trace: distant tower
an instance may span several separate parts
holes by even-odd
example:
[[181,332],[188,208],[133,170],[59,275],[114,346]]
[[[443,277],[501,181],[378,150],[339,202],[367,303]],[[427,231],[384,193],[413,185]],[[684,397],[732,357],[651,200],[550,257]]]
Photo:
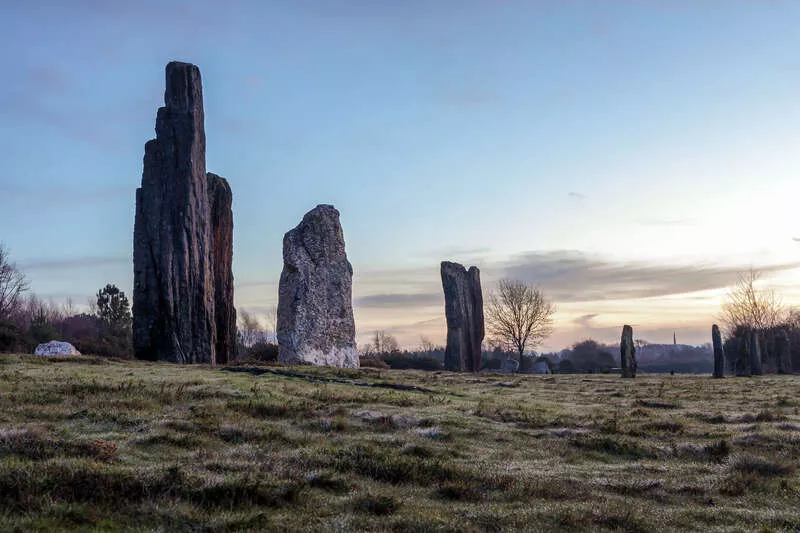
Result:
[[673,333],[673,345],[677,345],[676,337],[676,333],[674,331]]

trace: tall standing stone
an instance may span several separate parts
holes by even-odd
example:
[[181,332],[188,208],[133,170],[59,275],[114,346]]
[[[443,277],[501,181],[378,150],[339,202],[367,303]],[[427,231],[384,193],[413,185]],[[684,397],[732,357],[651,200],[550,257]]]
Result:
[[724,378],[724,350],[719,327],[715,323],[712,327],[712,341],[714,357],[714,365],[713,378]]
[[621,343],[620,347],[621,355],[621,374],[623,378],[636,378],[637,364],[635,354],[636,352],[633,340],[633,332],[632,327],[628,325],[624,325],[621,337]]
[[211,258],[210,211],[205,163],[205,142],[203,101],[200,71],[195,65],[171,61],[166,68],[165,106],[158,109],[156,124],[156,139],[146,143],[141,188],[137,189],[134,247],[133,341],[136,358],[184,363],[214,363],[216,342],[214,310],[214,288]]
[[785,330],[781,330],[776,333],[775,340],[775,348],[777,363],[777,372],[780,374],[792,374],[792,365],[790,349],[791,346],[788,334]]
[[346,256],[344,239],[338,211],[332,205],[319,205],[306,214],[299,225],[285,234],[283,242],[283,254],[284,264],[280,279],[277,324],[280,362],[354,368],[360,367],[355,341],[355,326],[352,307],[352,267]]
[[760,335],[758,331],[752,331],[750,338],[751,342],[750,349],[750,369],[751,375],[762,375],[762,363],[761,350]]
[[216,329],[216,363],[223,364],[233,361],[236,342],[236,311],[233,304],[234,295],[232,263],[233,251],[233,228],[232,193],[227,180],[213,173],[207,173],[207,184],[209,199],[211,235],[211,257],[214,280],[214,310]]
[[444,365],[447,370],[478,372],[481,367],[481,347],[485,332],[482,293],[479,268],[473,266],[468,270],[461,264],[443,261],[440,268],[445,300],[445,312],[447,324],[447,340]]

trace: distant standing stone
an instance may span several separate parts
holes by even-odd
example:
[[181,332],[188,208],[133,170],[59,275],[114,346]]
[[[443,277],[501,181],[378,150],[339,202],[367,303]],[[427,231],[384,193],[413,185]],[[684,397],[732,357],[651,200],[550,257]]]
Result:
[[751,339],[750,354],[750,369],[751,375],[762,375],[762,365],[761,352],[760,335],[758,331],[753,331],[750,338]]
[[481,367],[481,347],[485,332],[484,325],[483,303],[479,269],[473,266],[468,270],[459,263],[443,261],[440,268],[445,300],[445,312],[447,324],[447,340],[444,365],[447,370],[478,372]]
[[724,350],[719,327],[715,323],[712,327],[712,339],[714,358],[714,365],[713,378],[724,378]]
[[36,355],[43,356],[66,355],[82,355],[74,346],[67,342],[57,341],[49,341],[49,342],[38,345],[33,353]]
[[790,341],[786,330],[782,330],[777,333],[775,340],[775,348],[779,374],[792,374],[791,348]]
[[344,239],[338,211],[332,205],[319,205],[306,214],[299,225],[285,234],[283,242],[283,254],[284,264],[280,279],[277,324],[277,334],[279,346],[279,361],[285,363],[358,368],[359,360],[355,342],[355,326],[352,307],[352,267],[346,256]]
[[633,333],[631,325],[625,325],[622,332],[620,349],[621,351],[621,373],[623,378],[636,378],[637,364],[635,355],[636,351],[633,341]]

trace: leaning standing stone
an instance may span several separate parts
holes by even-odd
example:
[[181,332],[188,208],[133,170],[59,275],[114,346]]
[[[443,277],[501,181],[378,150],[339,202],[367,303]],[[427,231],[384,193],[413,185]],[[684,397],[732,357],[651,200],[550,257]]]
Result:
[[621,372],[623,378],[635,378],[636,374],[637,366],[635,355],[636,350],[633,341],[633,336],[632,327],[629,325],[624,325],[621,338]]
[[712,339],[714,358],[714,365],[713,378],[724,378],[724,349],[719,328],[715,323],[712,327]]
[[355,341],[355,327],[352,306],[352,267],[346,256],[344,239],[338,211],[332,205],[320,205],[306,214],[298,226],[285,234],[283,242],[284,267],[280,277],[277,328],[279,348],[279,361],[285,363],[358,368],[359,362]]
[[481,347],[485,332],[484,325],[483,303],[479,269],[474,266],[468,270],[461,264],[443,261],[440,268],[445,298],[445,310],[447,325],[447,340],[444,365],[447,370],[478,372],[481,367]]

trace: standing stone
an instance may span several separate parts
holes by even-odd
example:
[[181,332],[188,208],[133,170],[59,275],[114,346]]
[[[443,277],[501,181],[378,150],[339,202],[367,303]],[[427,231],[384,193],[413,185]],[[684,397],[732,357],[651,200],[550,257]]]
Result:
[[214,363],[216,342],[214,310],[214,286],[211,259],[210,211],[205,160],[204,112],[200,72],[196,66],[172,61],[166,68],[165,106],[158,109],[156,124],[156,138],[145,145],[144,165],[141,188],[137,189],[134,246],[133,341],[136,358],[183,363]]
[[762,375],[762,365],[761,350],[760,335],[758,331],[753,331],[750,337],[751,342],[750,349],[750,367],[751,375]]
[[233,248],[233,229],[232,194],[229,184],[224,178],[212,173],[207,173],[207,184],[209,199],[211,235],[211,260],[214,277],[214,309],[216,329],[216,363],[223,364],[233,361],[236,342],[236,311],[233,304],[234,296],[232,264]]
[[352,307],[352,267],[346,256],[344,239],[338,211],[332,205],[319,205],[306,214],[299,225],[285,234],[283,242],[283,254],[284,264],[280,279],[277,324],[277,333],[279,348],[279,361],[285,363],[358,368],[359,360],[355,342],[355,326]]
[[751,376],[751,363],[752,331],[747,328],[739,338],[737,349],[737,355],[735,363],[736,369],[736,376],[741,377],[747,377]]
[[635,355],[636,351],[633,341],[633,334],[632,327],[626,324],[623,328],[621,339],[621,373],[623,378],[635,378],[636,376],[637,364]]
[[444,364],[446,370],[478,372],[481,367],[481,347],[484,336],[484,324],[483,303],[479,269],[473,265],[468,271],[461,264],[443,261],[440,268],[445,300],[445,310],[447,325],[447,340]]
[[784,329],[777,332],[775,339],[775,348],[777,363],[777,372],[780,374],[792,374],[792,365],[790,349],[790,342],[788,334]]
[[724,349],[719,328],[715,323],[712,327],[712,339],[714,358],[714,365],[713,378],[724,378]]

